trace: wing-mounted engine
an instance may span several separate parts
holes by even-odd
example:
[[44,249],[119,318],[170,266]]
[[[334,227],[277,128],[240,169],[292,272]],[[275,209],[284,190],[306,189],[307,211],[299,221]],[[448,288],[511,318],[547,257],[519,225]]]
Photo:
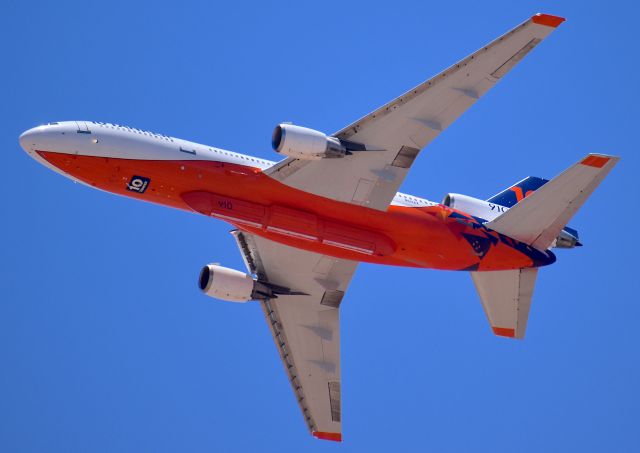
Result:
[[508,208],[500,205],[461,194],[449,193],[445,197],[442,203],[444,205],[482,219],[487,221],[491,221],[508,210]]
[[287,288],[258,280],[246,273],[214,264],[208,264],[202,268],[199,278],[199,288],[207,295],[211,297],[228,301],[243,303],[252,300],[261,300],[277,298],[280,295],[304,295],[306,293],[294,292]]
[[318,160],[328,158],[341,158],[351,154],[354,151],[365,151],[366,147],[364,145],[326,135],[322,132],[307,128],[290,124],[279,124],[274,130],[272,137],[272,144],[274,151],[284,155],[305,160]]

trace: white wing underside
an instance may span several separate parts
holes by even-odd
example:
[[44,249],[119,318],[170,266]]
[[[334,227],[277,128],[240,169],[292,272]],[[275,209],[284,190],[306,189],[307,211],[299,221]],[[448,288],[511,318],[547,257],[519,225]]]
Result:
[[341,440],[340,346],[339,305],[356,268],[357,262],[338,259],[289,247],[236,229],[233,233],[250,272],[260,279],[308,295],[287,295],[262,302],[266,318],[286,371],[308,428],[317,437],[333,440]]
[[266,173],[290,186],[328,198],[381,210],[386,210],[420,150],[435,138],[490,89],[543,39],[551,33],[556,25],[540,19],[553,16],[537,15],[521,24],[510,31],[444,71],[334,134],[335,137],[363,144],[372,151],[355,152],[346,158],[311,161],[288,158],[267,170]]

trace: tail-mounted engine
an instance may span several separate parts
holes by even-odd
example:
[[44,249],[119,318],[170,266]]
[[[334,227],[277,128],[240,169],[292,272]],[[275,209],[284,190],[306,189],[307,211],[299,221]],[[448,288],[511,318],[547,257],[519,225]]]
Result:
[[272,144],[274,151],[284,155],[306,160],[318,160],[326,158],[341,158],[351,154],[354,151],[365,151],[366,147],[364,145],[330,136],[315,130],[290,124],[279,124],[274,130],[272,137]]
[[199,288],[207,295],[211,297],[228,301],[243,303],[252,300],[261,300],[277,298],[280,295],[305,295],[305,293],[293,292],[288,288],[275,285],[255,279],[250,275],[243,272],[213,264],[208,264],[202,268],[199,278]]
[[494,220],[494,219],[508,210],[506,207],[493,203],[468,196],[459,194],[449,193],[445,197],[442,203],[444,205],[488,221]]

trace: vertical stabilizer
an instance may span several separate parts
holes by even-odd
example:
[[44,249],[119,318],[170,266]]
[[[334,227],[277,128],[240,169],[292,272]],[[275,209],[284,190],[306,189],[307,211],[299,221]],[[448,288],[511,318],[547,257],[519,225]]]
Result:
[[548,182],[549,180],[533,176],[529,176],[516,183],[512,186],[486,200],[491,203],[511,208],[516,204],[534,192]]

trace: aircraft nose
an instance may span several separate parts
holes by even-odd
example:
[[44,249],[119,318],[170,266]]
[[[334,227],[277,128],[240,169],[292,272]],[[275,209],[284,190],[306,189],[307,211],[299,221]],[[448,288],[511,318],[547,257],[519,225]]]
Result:
[[37,145],[38,140],[38,136],[42,134],[43,127],[39,126],[27,130],[22,133],[19,137],[19,141],[20,145],[26,152],[32,152]]

